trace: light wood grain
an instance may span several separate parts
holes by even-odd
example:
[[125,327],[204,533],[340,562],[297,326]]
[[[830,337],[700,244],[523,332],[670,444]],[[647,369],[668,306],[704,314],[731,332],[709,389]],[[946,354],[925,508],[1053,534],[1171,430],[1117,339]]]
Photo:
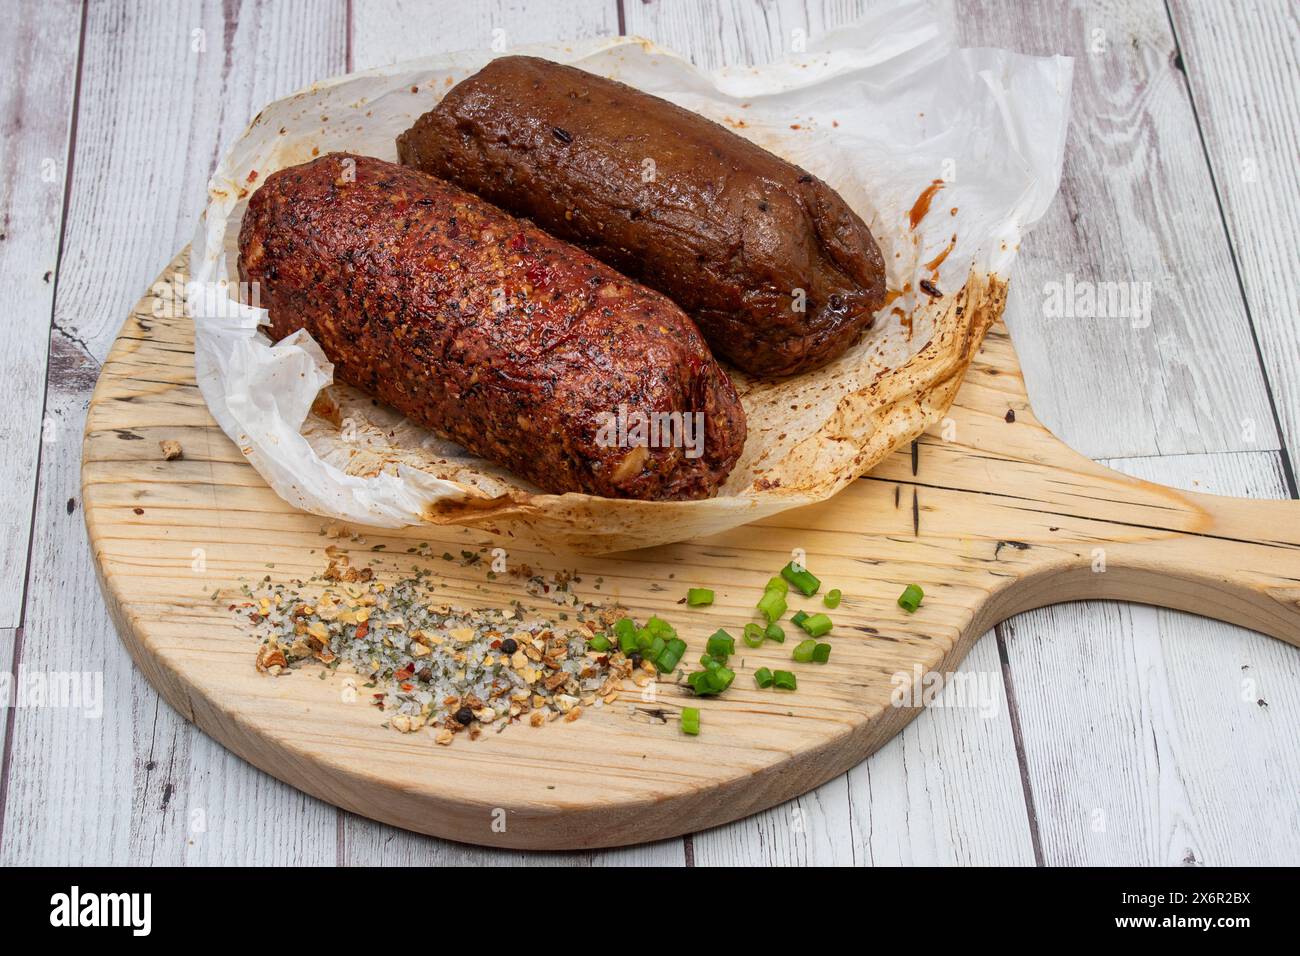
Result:
[[[1186,85],[1174,64],[1175,45],[1161,0],[1025,4],[1014,0],[960,0],[958,26],[962,44],[1007,47],[1033,54],[1063,54],[1075,57],[1070,124],[1060,193],[1045,217],[1022,245],[1005,316],[1024,363],[1030,394],[1042,419],[1069,445],[1092,458],[1275,449],[1279,443]],[[1044,313],[1046,283],[1063,283],[1067,274],[1093,283],[1150,282],[1152,294],[1151,326],[1140,329],[1124,318],[1047,318]]]
[[[148,3],[89,4],[84,46],[83,87],[64,254],[54,320],[64,335],[56,339],[47,402],[61,439],[43,446],[21,664],[36,671],[83,670],[104,674],[105,714],[95,722],[63,708],[14,711],[1,862],[14,863],[333,862],[337,814],[228,755],[158,699],[124,653],[98,594],[80,515],[80,434],[91,387],[119,324],[113,313],[134,303],[140,283],[151,283],[178,245],[188,241],[201,211],[207,177],[220,152],[263,103],[344,68],[344,3],[189,3],[175,6],[163,17]],[[207,833],[192,833],[193,810],[204,810]],[[204,52],[194,52],[195,30],[203,30]]]
[[[694,859],[698,865],[730,863],[797,865],[962,861],[993,863],[1032,860],[1015,754],[1004,709],[995,721],[976,720],[969,711],[940,711],[922,718],[849,774],[789,803],[728,826],[694,836]],[[861,2],[702,3],[663,0],[625,5],[626,32],[646,36],[686,56],[702,68],[771,61],[789,53],[798,35],[809,40],[861,16],[869,5]],[[975,672],[996,649],[985,641],[973,651],[962,671]],[[923,766],[940,768],[945,786],[927,784]],[[962,796],[976,794],[982,799],[964,800]],[[988,814],[991,805],[1004,812]]]
[[[0,217],[0,281],[12,320],[6,323],[5,347],[0,350],[0,379],[6,383],[6,397],[0,416],[0,488],[4,489],[6,505],[0,512],[0,627],[15,627],[20,623],[38,458],[41,446],[47,360],[61,228],[81,16],[81,4],[69,0],[47,3],[25,0],[6,12],[4,31],[0,32]],[[69,344],[64,330],[54,329],[54,363],[62,362]],[[58,440],[53,428],[44,437]]]
[[516,47],[532,43],[618,35],[618,0],[549,0],[543,8],[523,0],[483,0],[479,2],[430,4],[408,0],[353,0],[352,39],[353,68],[360,70],[440,53],[468,49],[507,52]]
[[722,0],[718,2],[693,2],[689,0],[650,0],[625,3],[625,29],[628,34],[644,36],[686,56],[696,65],[708,70],[730,65],[767,63],[791,53],[797,41],[811,40],[833,28],[856,20],[873,4],[864,0],[770,0],[761,3],[742,0]]
[[1300,178],[1296,174],[1300,117],[1300,6],[1290,0],[1251,0],[1231,4],[1202,0],[1183,0],[1169,5],[1234,253],[1289,458],[1289,491],[1297,495],[1295,468],[1300,459],[1300,281]]
[[[917,711],[890,705],[894,673],[955,669],[976,638],[1009,614],[1061,600],[1102,597],[1149,601],[1222,617],[1300,643],[1300,504],[1215,498],[1145,484],[1095,465],[1059,444],[1031,415],[1006,331],[997,326],[980,350],[953,409],[951,441],[927,433],[914,460],[902,451],[833,500],[703,540],[598,558],[548,558],[546,544],[519,535],[497,539],[517,563],[605,578],[607,594],[641,617],[665,610],[662,582],[676,578],[719,591],[714,607],[674,617],[695,647],[712,628],[750,616],[756,587],[795,548],[805,548],[810,566],[850,596],[835,613],[840,635],[830,664],[800,669],[800,692],[781,696],[744,685],[753,667],[787,661],[789,649],[773,645],[740,654],[738,687],[703,706],[709,733],[695,739],[633,719],[621,705],[592,711],[578,723],[496,734],[464,747],[434,748],[428,734],[402,736],[378,726],[369,708],[345,701],[329,681],[267,678],[253,669],[251,638],[224,606],[272,563],[276,574],[303,578],[318,570],[321,520],[294,510],[267,489],[210,421],[192,382],[192,329],[187,318],[160,317],[148,296],[129,319],[101,374],[87,424],[82,474],[87,524],[110,610],[139,667],[175,707],[241,756],[299,787],[368,817],[468,842],[524,848],[582,848],[647,841],[738,818],[804,792],[852,767],[895,735]],[[401,532],[368,532],[365,547],[386,546],[376,574],[397,577],[427,564],[405,552],[414,540],[428,540],[435,554],[485,542],[482,531],[419,527]],[[484,581],[481,569],[433,565],[433,572],[454,600],[503,605],[520,595],[507,581]],[[929,595],[923,612],[909,618],[894,601],[910,581],[921,582]],[[194,450],[182,461],[162,463],[153,449],[163,436]],[[208,566],[200,576],[189,571],[193,548],[203,547]],[[681,703],[681,692],[661,684],[660,700]],[[510,821],[504,833],[490,824],[501,809]],[[1104,574],[1094,570],[1098,546],[1108,554]]]
[[[185,796],[174,790],[164,806],[168,777],[154,775],[160,765],[154,760],[154,770],[136,776],[136,783],[121,774],[94,773],[80,779],[92,784],[87,790],[98,788],[110,797],[102,808],[79,800],[76,806],[67,806],[66,774],[59,782],[64,785],[34,785],[31,789],[40,799],[26,802],[8,815],[11,828],[16,814],[23,814],[30,822],[18,825],[26,832],[27,844],[22,859],[37,862],[80,860],[121,862],[130,859],[133,862],[168,859],[166,855],[176,844],[176,835],[184,836],[176,820],[177,802]],[[209,808],[229,803],[235,811],[215,815],[223,821],[204,838],[189,843],[186,859],[207,862],[282,860],[326,863],[335,851],[333,839],[322,827],[305,826],[304,817],[291,815],[293,833],[287,838],[277,830],[275,819],[282,813],[282,805],[275,800],[259,800],[260,795],[284,789],[261,774],[253,773],[221,747],[201,735],[191,735],[197,742],[188,753],[188,764],[182,759],[176,763],[177,748],[154,745],[159,735],[141,722],[152,719],[148,704],[158,707],[151,691],[138,684],[139,703],[115,704],[116,713],[133,715],[126,718],[143,738],[135,747],[140,752],[161,755],[167,760],[162,764],[169,773],[179,766],[181,775],[188,773],[195,778],[197,790],[201,791],[190,803]],[[1274,44],[1283,43],[1281,67],[1289,66],[1285,57],[1285,20],[1283,29],[1263,28],[1263,35],[1249,40],[1238,38],[1237,32],[1257,30],[1255,17],[1247,17],[1247,22],[1223,22],[1224,17],[1232,17],[1234,11],[1225,9],[1225,5],[1203,5],[1192,12],[1195,17],[1182,10],[1182,4],[1173,7],[1203,125],[1206,128],[1207,145],[1221,181],[1233,172],[1233,157],[1229,148],[1227,162],[1216,148],[1211,128],[1217,123],[1229,131],[1225,144],[1259,141],[1254,130],[1238,137],[1234,132],[1241,123],[1267,122],[1274,132],[1280,123],[1284,139],[1288,128],[1294,129],[1295,97],[1282,92],[1272,99],[1274,81],[1267,71],[1279,71]],[[1211,735],[1211,743],[1197,745],[1204,748],[1199,765],[1196,760],[1180,760],[1180,768],[1191,774],[1185,789],[1194,796],[1181,796],[1177,789],[1162,790],[1162,805],[1151,812],[1153,818],[1179,818],[1189,805],[1214,829],[1223,832],[1211,840],[1208,849],[1215,859],[1231,858],[1231,854],[1216,853],[1215,840],[1229,841],[1238,827],[1250,827],[1256,818],[1294,820],[1293,794],[1271,790],[1262,784],[1257,791],[1252,791],[1248,814],[1243,818],[1240,809],[1242,801],[1235,799],[1232,791],[1241,773],[1251,773],[1257,764],[1251,761],[1255,753],[1267,753],[1257,741],[1270,741],[1267,745],[1275,750],[1284,748],[1289,742],[1284,738],[1279,743],[1257,727],[1232,724],[1238,731],[1229,741],[1234,753],[1227,757],[1220,752],[1224,744],[1212,735],[1222,726],[1221,713],[1204,713],[1196,705],[1198,688],[1175,701],[1173,709],[1182,708],[1177,715],[1183,741],[1203,732]],[[77,588],[85,589],[85,571],[77,571],[78,557],[73,551],[79,518],[69,519],[69,526],[60,524],[66,516],[65,502],[58,497],[66,489],[68,495],[76,494],[71,479],[71,464],[67,458],[44,481],[55,485],[44,498],[37,528],[37,549],[41,551],[40,564],[47,565],[38,580],[33,582],[33,601],[43,605],[37,621],[44,627],[57,627],[62,642],[71,636],[84,641],[105,634],[106,623],[98,600],[87,599],[77,605],[53,609],[56,594],[76,593]],[[1105,436],[1106,430],[1116,427],[1115,402],[1102,413],[1089,417],[1089,409],[1099,407],[1096,392],[1104,398],[1134,388],[1130,383],[1116,382],[1114,372],[1102,366],[1071,367],[1067,376],[1051,355],[1028,357],[1028,370],[1041,404],[1047,405],[1035,383],[1049,376],[1064,379],[1056,387],[1070,394],[1060,403],[1066,407],[1063,419],[1053,412],[1052,421],[1078,441],[1083,435]],[[359,827],[358,839],[338,848],[339,860],[368,862],[386,851],[388,862],[422,861],[423,863],[460,858],[479,863],[495,860],[492,851],[472,850],[455,844],[443,844],[403,832],[395,831],[355,817],[344,816],[351,837],[351,827]],[[787,21],[796,25],[816,22],[819,15],[825,22],[834,22],[839,5],[825,5],[832,13],[826,17],[822,3],[810,3],[806,13],[799,4],[721,4],[722,17],[741,18],[744,36],[720,38],[719,42],[745,50],[745,59],[769,59],[765,51],[777,56],[782,45],[769,38],[788,36]],[[52,415],[66,416],[74,431],[80,431],[80,409],[77,397],[87,394],[98,364],[94,356],[101,356],[107,345],[106,333],[111,336],[114,311],[109,310],[107,323],[88,352],[81,337],[82,329],[57,330],[51,374],[61,398],[52,404]],[[876,811],[877,802],[873,796],[871,837],[876,860],[891,860],[889,852],[880,852],[879,843],[887,841],[898,845],[898,858],[910,853],[914,861],[929,860],[922,844],[927,833],[916,833],[908,825],[924,818],[922,805],[902,806],[889,800],[887,812],[883,817]],[[292,68],[295,52],[320,28],[330,33],[333,13],[328,16],[324,25],[313,16],[303,16],[298,7],[289,8],[288,17],[297,17],[299,31],[270,30],[258,46],[262,49],[262,68],[288,64]],[[1254,231],[1273,228],[1279,215],[1271,207],[1280,204],[1284,209],[1289,200],[1285,193],[1279,197],[1275,190],[1285,189],[1295,184],[1287,179],[1265,184],[1268,199],[1261,210],[1257,203],[1259,191],[1245,195],[1250,215],[1232,225],[1232,235],[1239,243],[1258,241]],[[137,243],[135,262],[142,266],[141,275],[150,275],[173,244],[169,238],[161,238],[152,251],[146,248],[157,230],[126,230],[125,223],[107,219],[97,232],[110,238],[110,244]],[[504,9],[511,18],[509,32],[545,30],[552,18],[568,23],[562,10],[558,15],[550,11],[568,4],[550,5],[544,18],[533,6],[529,12],[508,3],[476,4],[464,17],[458,9],[450,18],[453,21],[478,17],[482,6]],[[170,174],[176,169],[174,159],[164,166],[153,162],[148,150],[136,148],[135,169],[149,170],[145,188],[163,193],[162,202],[168,201],[176,183],[189,182],[188,190],[196,180]],[[1248,251],[1243,260],[1248,294],[1259,325],[1259,296],[1263,288],[1268,302],[1293,297],[1294,283],[1269,284],[1269,267],[1261,267],[1262,285],[1251,278],[1249,255],[1259,254],[1267,262],[1270,249]],[[684,23],[703,24],[709,21],[712,4],[672,1],[652,4],[627,3],[630,19],[647,10],[652,16],[661,16],[664,8],[688,11],[681,17]],[[1165,619],[1191,620],[1183,616],[1136,609],[1120,627],[1121,634],[1114,635],[1118,653],[1124,653],[1123,642],[1135,640],[1133,632],[1153,631]],[[1065,614],[1057,615],[1054,631],[1040,634],[1044,653],[1064,640],[1079,640],[1079,635],[1099,625],[1091,618],[1081,619]],[[958,812],[953,818],[955,828],[950,853],[952,859],[996,859],[981,847],[985,852],[968,852],[971,835],[979,831],[979,817],[968,818],[964,828],[960,820],[965,816]],[[1100,855],[1094,849],[1054,855],[1053,858],[1152,859],[1147,843],[1139,839],[1135,850],[1116,842]],[[408,32],[407,51],[395,54],[392,59],[430,52],[440,44],[444,35],[436,22],[427,29]],[[853,827],[858,830],[851,842],[853,852],[865,845],[861,835],[862,820],[860,797],[851,805],[846,786],[845,798],[837,803],[833,797],[825,800],[828,820],[844,820],[830,812],[847,805]],[[1274,383],[1275,391],[1281,394],[1288,373],[1286,341],[1283,337],[1280,363],[1270,350],[1267,329],[1261,334],[1263,350],[1274,378],[1284,380],[1281,386]],[[868,772],[940,713],[929,715],[906,729],[905,733],[853,773]],[[114,807],[125,806],[128,798],[122,791],[132,786],[139,786],[142,791],[133,801],[140,807],[129,824],[105,824]],[[105,835],[84,849],[75,847],[75,840],[42,841],[41,836],[57,832],[60,827],[76,834],[86,833],[93,824]],[[1247,84],[1248,92],[1260,92],[1267,97],[1265,113],[1257,117],[1243,114],[1235,84]],[[841,837],[833,848],[810,836],[811,849],[800,858],[841,859],[845,840]],[[698,44],[705,57],[710,55],[714,41],[707,28],[695,31],[695,36],[669,44],[685,51]],[[93,78],[121,86],[121,66],[105,57],[94,67]],[[991,42],[1009,46],[1008,33],[1016,26],[1016,16],[997,18],[989,27]],[[1045,684],[1055,686],[1064,677],[1078,672],[1062,665],[1070,659],[1052,658],[1057,666],[1040,672]],[[1205,641],[1216,642],[1225,635],[1240,641],[1238,630],[1194,620],[1197,626],[1207,629]],[[266,17],[262,7],[242,4],[236,10],[238,22],[260,24]],[[187,84],[191,82],[172,62],[164,69],[159,80],[164,87],[167,83]],[[233,126],[222,136],[223,145],[251,114],[238,115],[239,107],[232,107],[223,117]],[[103,189],[108,194],[116,187],[111,177],[97,177],[81,196],[82,201]],[[1193,367],[1221,359],[1217,352],[1209,355],[1174,352]],[[144,30],[139,17],[128,14],[113,26],[117,30]],[[22,116],[29,128],[35,121],[67,121],[69,116],[43,112],[40,116]],[[166,30],[156,26],[148,33],[147,45],[168,45]],[[80,267],[83,271],[94,267],[92,243],[82,244]],[[942,749],[927,759],[950,771],[961,764],[946,757]],[[1234,205],[1242,197],[1233,197],[1222,181],[1218,184],[1231,221]],[[802,807],[812,808],[811,830],[824,826],[827,834],[836,833],[829,823],[819,823],[815,817],[816,803],[804,799]],[[158,129],[157,117],[171,112],[166,101],[157,101],[148,130]],[[12,839],[6,836],[0,844],[0,861],[19,859],[12,850]],[[239,71],[245,66],[241,51],[236,51],[232,63],[235,73],[230,82],[238,84],[244,80]],[[1202,54],[1195,45],[1213,40],[1217,46],[1209,52],[1214,64],[1201,64]],[[131,123],[116,112],[95,111],[104,123]],[[100,743],[74,727],[72,730],[82,747],[100,747]],[[1293,863],[1295,854],[1288,848],[1279,846],[1276,856],[1264,858]],[[1021,27],[1023,48],[1041,52],[1052,52],[1046,45],[1040,51],[1025,34],[1033,27]],[[1111,5],[1092,5],[1088,13],[1113,18],[1114,8]],[[1116,787],[1133,792],[1137,784],[1129,784],[1132,773],[1117,776]],[[1235,774],[1224,774],[1217,769],[1219,763],[1230,763],[1235,758],[1241,762]],[[133,296],[133,283],[114,284],[123,300]],[[95,313],[100,308],[93,292],[84,296],[85,309]],[[1285,430],[1291,427],[1286,423],[1288,410],[1297,407],[1294,399],[1278,410]],[[250,106],[255,109],[261,102],[292,87],[278,88],[262,95]],[[1091,215],[1099,215],[1091,208],[1088,192],[1078,193],[1078,200]],[[209,146],[202,136],[187,147],[200,153]],[[1031,612],[1027,617],[1041,627],[1048,612]],[[1144,447],[1135,447],[1131,453],[1151,453],[1161,449],[1150,442]],[[38,764],[20,770],[20,773],[44,774],[44,768]],[[1038,719],[1032,710],[1021,722],[1032,729]],[[576,859],[569,855],[528,858],[539,861]],[[182,142],[190,135],[188,121],[177,128]],[[737,859],[755,857],[754,851],[739,847]],[[101,197],[88,204],[101,211],[109,208]],[[1197,669],[1196,653],[1185,656],[1191,672]],[[884,777],[886,785],[896,783],[897,767]],[[237,809],[240,803],[256,807],[257,812],[246,814]],[[972,652],[971,662],[990,644],[986,640]],[[29,83],[25,92],[31,98],[42,84]],[[763,37],[764,24],[775,22],[777,29]],[[0,245],[0,262],[15,250]],[[191,216],[199,208],[196,200],[182,212]],[[1284,321],[1281,327],[1283,335],[1293,331],[1293,323]],[[1257,833],[1246,836],[1245,846],[1252,846],[1258,838]],[[388,25],[391,34],[401,30],[401,20]],[[982,758],[971,760],[977,780]],[[1121,243],[1121,237],[1107,234],[1107,243]],[[451,46],[474,46],[451,37]],[[943,733],[937,742],[942,748],[951,737]],[[1067,737],[1079,730],[1066,721]],[[322,70],[316,76],[339,71],[335,66]],[[937,855],[942,857],[945,847],[936,840]],[[74,759],[79,755],[76,747],[65,748]],[[297,795],[293,799],[311,805],[315,802]],[[1139,783],[1154,781],[1158,784],[1158,777],[1142,777]],[[715,65],[723,60],[698,60],[706,65]],[[1104,442],[1095,446],[1099,453],[1108,451]],[[61,569],[71,569],[71,578],[63,578]],[[52,4],[43,4],[42,14],[48,15]],[[1054,851],[1059,848],[1058,835],[1052,837]],[[114,718],[103,720],[103,729],[108,729]],[[1284,305],[1283,318],[1295,312]],[[128,835],[128,827],[139,829],[138,835]],[[930,800],[929,792],[919,793],[919,799]],[[1071,417],[1083,418],[1082,425],[1073,424]],[[1050,828],[1058,826],[1053,818],[1044,825]],[[963,780],[951,785],[958,788],[968,786]],[[188,235],[188,227],[178,230],[178,235]],[[144,81],[134,76],[130,82],[137,85]],[[1120,406],[1120,422],[1128,409]],[[1229,95],[1222,93],[1224,86],[1235,91]],[[224,781],[235,779],[235,786],[225,786]],[[49,598],[34,589],[48,589]],[[140,141],[145,133],[127,137]],[[920,790],[909,783],[909,794]],[[1205,30],[1206,16],[1214,23]],[[167,738],[167,728],[162,729],[162,740]],[[214,19],[206,14],[202,23]],[[1277,704],[1270,696],[1270,709]],[[1289,650],[1265,643],[1284,652]],[[1031,256],[1038,253],[1031,248],[1028,253]],[[22,248],[20,256],[31,252]],[[103,106],[112,109],[111,100]],[[213,146],[215,156],[221,147]],[[1042,320],[1031,315],[1031,322]],[[1223,643],[1210,644],[1222,649]],[[189,734],[184,724],[181,732]],[[312,844],[309,851],[302,844]],[[12,163],[5,168],[13,172]],[[165,818],[157,824],[155,817]],[[706,849],[704,859],[712,852]],[[1051,16],[1050,8],[1043,16]],[[281,49],[289,52],[281,57]],[[201,196],[201,177],[198,192]]]
[[[1022,720],[1024,748],[1046,863],[1058,865],[1285,865],[1300,857],[1299,755],[1292,743],[1300,733],[1300,653],[1251,632],[1206,619],[1148,607],[1088,602],[1045,608],[1019,617],[1008,626],[1007,650]],[[1113,461],[1112,465],[1137,476],[1195,490],[1256,497],[1286,496],[1276,452]]]
[[[618,0],[566,0],[548,3],[543,12],[534,4],[497,0],[448,6],[405,2],[401,0],[358,0],[353,4],[352,56],[354,69],[363,69],[453,50],[491,48],[494,41],[509,48],[540,42],[616,35],[618,31]],[[342,815],[346,865],[517,865],[523,862],[559,865],[684,865],[685,857],[682,840],[670,840],[640,848],[575,854],[550,854],[538,857],[439,840],[419,834],[396,830],[354,814]]]
[[511,867],[535,866],[548,867],[680,867],[686,864],[684,842],[680,837],[623,847],[574,852],[535,852],[499,849],[439,839],[385,825],[355,814],[344,814],[346,847],[342,863],[351,866],[360,865],[411,868],[461,866],[466,867],[504,866]]
[[987,710],[980,707],[980,694],[967,699],[949,686],[940,700],[866,761],[813,791],[765,812],[693,836],[695,865],[760,866],[1033,865],[1033,847],[996,643],[991,633],[979,640],[957,670],[959,682],[975,680],[987,691]]

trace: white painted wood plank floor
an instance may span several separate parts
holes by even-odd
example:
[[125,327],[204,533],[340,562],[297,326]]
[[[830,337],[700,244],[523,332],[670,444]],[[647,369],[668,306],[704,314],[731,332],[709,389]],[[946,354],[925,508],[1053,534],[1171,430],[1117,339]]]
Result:
[[[358,818],[296,792],[232,756],[170,711],[131,666],[98,596],[79,509],[80,429],[98,368],[129,305],[194,229],[210,169],[260,105],[321,77],[445,50],[630,33],[671,46],[704,67],[778,59],[793,43],[862,16],[872,0],[296,0],[183,0],[164,13],[144,0],[19,0],[1,37],[0,283],[16,300],[0,365],[10,384],[0,428],[0,668],[102,672],[105,710],[97,721],[59,709],[6,709],[0,769],[0,863],[681,865],[1170,864],[1300,864],[1300,654],[1251,632],[1182,614],[1120,604],[1076,604],[1043,609],[1008,621],[979,643],[962,667],[986,691],[979,706],[934,707],[863,765],[800,799],[729,826],[650,846],[581,854],[502,853],[426,838]],[[1019,259],[1007,315],[1039,416],[1073,447],[1145,479],[1245,496],[1297,497],[1294,462],[1300,450],[1300,181],[1293,173],[1300,128],[1300,16],[1291,0],[1042,0],[935,0],[955,12],[963,42],[1076,57],[1073,118],[1060,196]],[[1084,281],[1152,283],[1152,325],[1138,330],[1121,320],[1055,321],[1043,317],[1043,287],[1070,274]]]

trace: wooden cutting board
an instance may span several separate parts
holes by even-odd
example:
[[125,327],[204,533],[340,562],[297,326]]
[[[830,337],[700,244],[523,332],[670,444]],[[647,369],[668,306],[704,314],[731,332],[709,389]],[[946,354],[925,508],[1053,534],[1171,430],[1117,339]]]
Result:
[[[1071,451],[1034,419],[1011,340],[1000,322],[987,336],[946,419],[832,500],[699,541],[593,558],[552,555],[538,543],[466,529],[365,530],[365,542],[324,541],[325,520],[293,509],[272,492],[212,420],[194,382],[192,323],[158,312],[151,294],[131,312],[103,368],[86,421],[82,481],[87,525],[106,601],[135,662],[169,703],[234,752],[292,785],[356,813],[409,829],[473,843],[520,848],[587,848],[647,841],[714,826],[786,801],[844,772],[884,744],[920,711],[890,703],[900,674],[950,674],[980,635],[1013,613],[1064,600],[1111,598],[1184,609],[1249,627],[1300,646],[1300,502],[1243,500],[1171,490],[1110,471]],[[482,607],[521,597],[518,584],[486,579],[485,570],[405,553],[421,541],[432,554],[505,544],[511,561],[604,581],[600,592],[576,588],[584,599],[621,600],[639,619],[657,611],[677,626],[696,657],[719,625],[738,635],[767,579],[800,547],[824,586],[841,588],[829,664],[790,664],[791,642],[739,649],[736,684],[722,697],[701,702],[703,730],[696,738],[646,716],[638,689],[572,723],[523,726],[439,747],[428,730],[406,736],[381,726],[381,712],[342,693],[340,676],[319,680],[311,667],[274,679],[255,670],[256,642],[245,618],[227,610],[245,583],[310,577],[323,571],[325,542],[356,549],[385,578],[428,566],[441,585]],[[756,689],[751,673],[762,665],[796,670],[797,693]],[[715,589],[714,606],[690,610],[677,603],[688,585]],[[896,606],[898,594],[913,581],[925,588],[925,604],[912,616]],[[688,701],[675,687],[659,684],[656,705],[670,711]],[[183,459],[163,461],[158,442],[171,439],[183,445]],[[820,608],[820,598],[795,599],[791,607]],[[158,281],[183,267],[183,252]]]

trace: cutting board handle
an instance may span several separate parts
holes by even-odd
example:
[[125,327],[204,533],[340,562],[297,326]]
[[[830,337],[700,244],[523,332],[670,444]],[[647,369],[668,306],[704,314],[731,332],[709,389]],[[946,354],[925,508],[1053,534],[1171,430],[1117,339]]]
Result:
[[1078,457],[1068,472],[1080,486],[1073,493],[1088,504],[1089,519],[1065,528],[1051,527],[1047,531],[1073,533],[1072,559],[1061,564],[1049,552],[1038,573],[1026,576],[1022,597],[1033,607],[1070,599],[1109,599],[1139,602],[1183,610],[1250,628],[1300,647],[1300,501],[1245,499],[1184,491],[1133,478]]

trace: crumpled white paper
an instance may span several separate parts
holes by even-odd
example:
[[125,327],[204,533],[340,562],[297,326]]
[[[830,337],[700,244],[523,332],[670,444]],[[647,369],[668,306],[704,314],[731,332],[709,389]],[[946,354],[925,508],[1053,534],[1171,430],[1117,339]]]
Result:
[[[905,2],[809,43],[807,51],[775,64],[700,72],[685,60],[644,40],[624,37],[515,49],[509,53],[538,55],[620,80],[704,114],[823,178],[869,223],[885,255],[890,290],[908,290],[883,309],[865,343],[826,372],[831,376],[859,361],[863,375],[906,361],[928,340],[928,301],[916,291],[924,277],[946,290],[960,288],[972,272],[1008,276],[1022,236],[1043,215],[1058,186],[1067,122],[1072,61],[1064,57],[1038,58],[995,49],[958,49],[950,22],[927,3]],[[277,493],[300,509],[358,524],[391,527],[422,523],[434,502],[464,499],[467,484],[484,495],[500,495],[523,483],[393,415],[368,418],[342,449],[337,426],[310,412],[320,390],[331,382],[332,367],[306,332],[272,345],[258,327],[266,312],[234,301],[238,231],[248,196],[270,173],[335,149],[396,160],[395,138],[455,83],[481,68],[494,54],[464,51],[323,81],[266,107],[227,153],[209,183],[209,202],[192,246],[188,309],[195,322],[197,383],[215,419]],[[384,467],[357,467],[355,456],[371,442],[377,448],[412,447],[460,464],[455,481],[429,473],[418,456],[387,456]],[[751,414],[751,444],[777,428],[758,428],[748,395],[761,404],[764,385],[736,380]],[[931,182],[942,179],[928,214],[913,228],[908,213]],[[750,447],[720,497],[753,488],[744,465],[757,457]],[[762,510],[729,507],[731,525],[754,519]],[[808,423],[777,421],[782,437]],[[804,415],[829,414],[830,401],[803,411]]]

